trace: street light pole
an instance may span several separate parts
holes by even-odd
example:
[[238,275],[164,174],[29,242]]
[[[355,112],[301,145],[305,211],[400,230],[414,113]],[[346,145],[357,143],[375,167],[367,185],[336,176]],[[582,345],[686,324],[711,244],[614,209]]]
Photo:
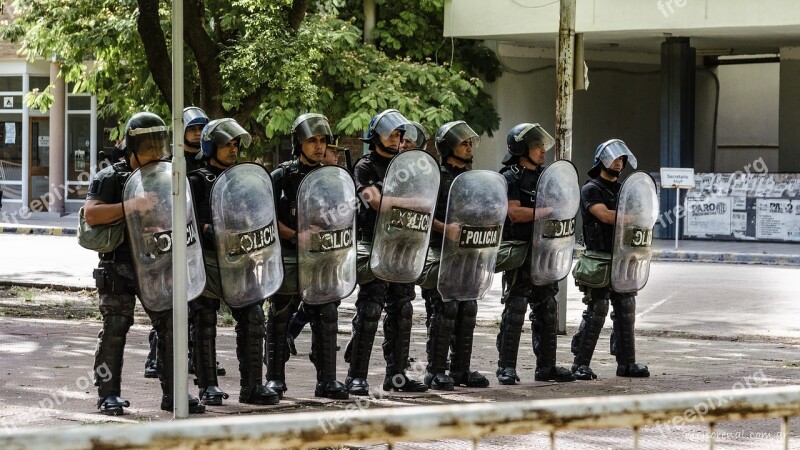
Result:
[[556,65],[557,75],[556,124],[555,130],[556,150],[556,158],[571,160],[572,154],[572,135],[573,117],[574,71],[575,21],[576,0],[560,0],[560,19],[558,41],[558,53]]

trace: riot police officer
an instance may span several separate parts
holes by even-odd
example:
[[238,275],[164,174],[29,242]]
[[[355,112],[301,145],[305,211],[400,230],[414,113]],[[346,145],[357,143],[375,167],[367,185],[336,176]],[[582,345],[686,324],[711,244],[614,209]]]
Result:
[[[190,173],[189,178],[201,231],[204,258],[206,265],[207,281],[206,288],[202,295],[190,304],[191,312],[190,316],[195,334],[194,364],[197,384],[200,390],[201,402],[207,405],[219,405],[229,396],[218,387],[216,359],[216,324],[220,301],[224,297],[221,283],[212,214],[211,193],[214,182],[225,170],[237,163],[239,148],[250,146],[251,136],[234,119],[226,118],[209,121],[202,130],[200,141],[203,154],[208,161],[208,167],[202,167]],[[261,357],[263,351],[264,313],[260,299],[257,303],[243,307],[230,307],[236,323],[235,331],[240,373],[240,403],[266,405],[279,403],[278,394],[262,384],[263,367]]]
[[[389,283],[380,279],[374,279],[368,282],[359,284],[359,291],[356,303],[356,314],[352,320],[353,332],[345,352],[345,359],[350,365],[346,382],[349,392],[354,395],[369,395],[367,377],[372,347],[382,311],[385,307],[383,354],[387,365],[383,386],[385,391],[394,390],[409,392],[423,392],[428,389],[422,382],[408,378],[405,372],[408,363],[413,311],[411,302],[415,296],[413,283]],[[401,142],[408,122],[397,110],[389,109],[376,115],[371,119],[364,142],[369,144],[371,152],[357,161],[354,167],[354,178],[357,192],[362,201],[358,219],[359,233],[362,245],[371,247],[378,211],[380,207],[382,186],[391,159],[399,153]]]
[[400,152],[407,150],[415,149],[426,150],[428,138],[428,133],[424,126],[419,123],[411,120],[404,134],[400,147]]
[[[93,274],[97,281],[100,309],[103,318],[103,327],[99,335],[94,365],[95,373],[99,374],[99,368],[106,367],[110,377],[95,377],[95,384],[98,388],[97,406],[103,414],[112,415],[123,414],[129,402],[120,397],[123,354],[127,333],[133,321],[136,298],[139,294],[130,243],[126,234],[121,244],[113,251],[100,254],[100,264]],[[140,112],[131,117],[125,126],[125,145],[127,153],[125,161],[115,163],[98,172],[91,184],[84,207],[85,219],[90,226],[111,224],[124,218],[123,191],[125,182],[132,171],[146,164],[169,156],[169,131],[162,119],[152,113]],[[172,310],[168,309],[156,312],[145,309],[158,335],[158,371],[163,393],[160,409],[173,411],[173,377]],[[146,197],[128,201],[124,206],[126,210],[149,210],[157,199]],[[189,395],[189,413],[203,413],[205,408],[196,397]]]
[[[576,279],[576,283],[584,294],[584,302],[588,304],[578,330],[572,340],[571,350],[575,356],[571,370],[576,378],[582,380],[596,379],[597,375],[590,368],[591,359],[609,308],[609,299],[613,308],[611,315],[613,326],[611,337],[611,353],[616,356],[617,365],[616,375],[623,377],[650,377],[648,366],[636,362],[635,355],[634,329],[636,304],[635,293],[622,293],[614,291],[610,285],[599,287],[589,287]],[[610,262],[618,197],[620,186],[618,179],[621,171],[628,165],[636,168],[637,162],[635,157],[622,140],[612,139],[598,146],[595,152],[593,166],[588,172],[590,178],[581,189],[580,206],[586,250],[606,254]]]
[[[279,234],[285,261],[297,252],[297,196],[301,181],[311,171],[320,167],[329,143],[333,142],[333,134],[326,117],[320,114],[309,113],[299,116],[292,125],[292,153],[295,158],[291,161],[281,164],[272,174],[277,207]],[[349,395],[344,384],[336,380],[336,343],[338,327],[338,306],[340,302],[336,301],[319,305],[303,304],[303,311],[310,316],[312,332],[312,349],[311,358],[317,370],[317,383],[314,396],[336,399],[347,399]],[[297,310],[300,300],[296,289],[287,289],[283,287],[270,300],[267,318],[267,349],[266,354],[268,386],[282,396],[286,392],[285,365],[289,355],[289,346],[287,342],[287,329],[292,313]],[[285,285],[297,282],[297,272],[289,270],[290,265],[285,263]]]
[[[504,272],[505,299],[500,328],[496,343],[499,354],[496,374],[500,384],[511,385],[521,380],[516,371],[516,364],[520,337],[527,305],[531,305],[532,341],[536,361],[535,380],[566,382],[576,380],[568,369],[556,365],[557,305],[556,297],[558,290],[557,283],[540,286],[534,285],[530,277],[531,256],[529,251],[521,267]],[[501,170],[508,184],[508,218],[504,234],[515,240],[530,241],[532,237],[532,225],[535,213],[537,183],[544,166],[546,152],[555,144],[553,138],[538,124],[523,123],[515,126],[508,132],[507,139],[508,153],[503,162],[506,167]]]
[[[436,288],[422,288],[422,295],[431,311],[428,321],[428,338],[427,345],[428,363],[424,382],[428,387],[438,390],[452,390],[455,385],[470,387],[489,387],[489,380],[477,371],[471,371],[469,367],[472,353],[473,336],[478,308],[477,300],[465,301],[444,301]],[[463,121],[448,122],[437,131],[434,141],[442,160],[440,168],[441,176],[440,187],[430,243],[432,249],[441,249],[450,187],[457,176],[471,169],[473,149],[479,144],[481,138]],[[445,374],[448,352],[452,339],[453,347],[449,376]]]
[[[200,137],[203,127],[209,122],[209,118],[201,108],[190,106],[183,109],[184,139],[184,152],[186,163],[187,174],[202,167],[205,167],[206,163],[202,157]],[[157,378],[156,357],[158,344],[156,330],[152,328],[149,335],[150,351],[146,360],[144,374],[145,378]],[[190,362],[189,373],[195,373],[192,356],[194,347],[194,331],[190,321],[189,351],[190,357]],[[217,375],[225,375],[226,371],[217,362]]]

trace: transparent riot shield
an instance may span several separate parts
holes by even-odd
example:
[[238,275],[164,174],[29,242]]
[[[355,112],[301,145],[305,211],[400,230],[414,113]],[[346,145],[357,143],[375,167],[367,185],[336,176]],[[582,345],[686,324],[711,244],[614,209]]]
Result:
[[[125,184],[123,196],[123,208],[138,286],[139,296],[144,307],[152,311],[162,311],[172,308],[173,297],[172,246],[173,233],[172,224],[172,174],[171,163],[167,161],[158,161],[146,165],[133,172]],[[203,292],[206,281],[203,258],[193,206],[191,193],[187,182],[186,192],[187,224],[178,232],[179,236],[186,232],[187,246],[187,301],[195,298]]]
[[448,200],[437,287],[444,301],[454,300],[465,301],[481,299],[491,285],[499,245],[502,239],[502,228],[507,212],[507,184],[503,176],[496,172],[481,170],[473,170],[457,176],[451,185]]
[[651,256],[652,231],[659,214],[659,201],[656,191],[656,186],[652,177],[645,172],[637,171],[626,178],[619,192],[612,250],[611,283],[613,290],[623,293],[635,292],[643,288],[648,280]]
[[324,166],[310,172],[301,182],[297,196],[297,208],[298,290],[302,300],[309,304],[322,304],[340,300],[351,294],[356,287],[356,227],[355,212],[356,200],[354,183],[349,174],[340,166]]
[[544,286],[560,281],[568,275],[572,265],[575,236],[575,218],[580,204],[580,190],[577,173],[574,165],[568,160],[558,160],[548,166],[541,175],[537,183],[536,201],[531,246],[531,278],[534,285]]
[[437,164],[430,155],[420,150],[409,150],[394,157],[388,167],[383,186],[381,204],[375,228],[370,267],[375,276],[388,282],[407,283],[414,282],[423,271],[440,181],[440,174]]
[[210,198],[221,287],[224,300],[233,308],[242,308],[262,301],[276,292],[283,279],[283,265],[279,243],[272,180],[268,172],[259,164],[243,163],[232,166],[221,174],[213,184]]

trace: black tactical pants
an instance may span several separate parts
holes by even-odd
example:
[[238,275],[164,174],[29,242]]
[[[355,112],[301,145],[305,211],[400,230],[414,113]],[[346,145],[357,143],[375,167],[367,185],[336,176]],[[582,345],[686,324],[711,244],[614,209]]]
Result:
[[264,359],[267,366],[267,381],[273,381],[285,383],[285,364],[289,357],[289,348],[287,340],[287,331],[290,318],[297,309],[301,298],[297,295],[274,294],[269,300],[269,308],[267,312],[265,355]]
[[[98,388],[98,397],[103,398],[110,395],[121,396],[121,380],[123,356],[127,333],[133,321],[137,290],[134,270],[131,263],[108,261],[101,261],[94,273],[98,289],[99,309],[103,317],[103,326],[99,334],[94,364],[95,384]],[[156,312],[145,309],[159,337],[159,376],[165,395],[172,392],[172,309]]]
[[532,344],[538,370],[546,371],[556,366],[556,357],[558,322],[557,300],[558,284],[554,283],[543,286],[534,286],[530,276],[530,256],[528,256],[522,266],[515,270],[504,272],[504,283],[506,287],[504,308],[496,344],[499,353],[498,360],[498,367],[515,369],[524,317],[530,303],[531,309],[529,316],[532,327]]
[[436,289],[422,289],[422,295],[431,306],[431,314],[428,321],[428,339],[426,347],[428,358],[427,371],[432,374],[443,373],[447,368],[447,360],[448,350],[452,347],[452,360],[449,366],[451,373],[468,373],[471,360],[473,337],[478,309],[476,301],[455,301],[444,302],[439,293]]
[[353,319],[353,333],[345,352],[345,359],[350,365],[348,378],[367,378],[372,347],[382,310],[386,310],[384,321],[384,340],[382,347],[386,364],[386,375],[404,374],[408,363],[413,310],[411,302],[415,298],[414,285],[410,283],[388,283],[379,279],[360,285],[356,303],[356,314]]
[[618,365],[635,364],[635,339],[634,332],[636,309],[635,294],[614,292],[610,287],[602,288],[596,288],[580,287],[585,294],[584,301],[588,305],[582,316],[582,320],[578,330],[572,339],[571,348],[574,357],[574,366],[589,366],[609,309],[609,300],[613,309],[611,316],[613,325],[610,342],[610,353],[616,357]]

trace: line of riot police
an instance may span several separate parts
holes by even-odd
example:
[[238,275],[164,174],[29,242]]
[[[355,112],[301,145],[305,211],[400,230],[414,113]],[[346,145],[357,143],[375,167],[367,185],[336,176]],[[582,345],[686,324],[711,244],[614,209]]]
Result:
[[[191,361],[200,398],[189,395],[190,412],[197,413],[228,398],[217,382],[224,371],[216,361],[216,322],[221,300],[228,305],[236,322],[236,346],[240,375],[240,403],[275,405],[288,390],[285,366],[301,328],[310,321],[312,334],[311,360],[318,371],[315,396],[336,399],[369,394],[368,370],[374,339],[383,310],[383,352],[386,368],[382,389],[408,392],[490,386],[489,380],[470,366],[478,305],[490,286],[494,272],[503,272],[503,314],[497,339],[499,384],[520,382],[516,362],[524,316],[530,303],[536,381],[568,381],[597,378],[589,365],[611,298],[613,313],[612,351],[618,358],[617,376],[648,377],[648,367],[635,362],[633,331],[635,292],[643,287],[649,271],[649,239],[640,239],[653,227],[658,206],[651,177],[637,171],[620,191],[619,171],[628,164],[636,168],[636,159],[622,141],[612,140],[598,147],[589,182],[580,190],[574,165],[561,160],[544,167],[545,155],[555,142],[539,124],[522,123],[507,133],[508,153],[500,173],[470,169],[480,138],[463,120],[446,123],[433,137],[440,163],[424,150],[429,136],[423,126],[390,109],[373,116],[363,140],[371,151],[354,163],[352,174],[325,159],[337,142],[325,115],[311,113],[298,116],[291,128],[292,158],[269,174],[260,164],[238,163],[238,148],[250,146],[251,136],[233,118],[209,120],[197,107],[185,110],[185,147],[196,167],[188,174],[187,211]],[[120,379],[125,338],[137,296],[153,322],[152,350],[144,376],[159,376],[163,392],[161,409],[172,410],[171,249],[152,251],[160,236],[172,235],[168,127],[155,115],[141,112],[130,119],[125,128],[126,158],[97,174],[86,199],[86,220],[92,227],[124,220],[128,232],[119,248],[101,255],[96,275],[103,319],[94,366],[109,366],[111,379],[98,381],[98,407],[104,414],[121,414],[130,403],[121,397]],[[575,240],[575,216],[581,210],[587,249],[573,272],[588,306],[571,346],[575,357],[571,370],[556,365],[557,285],[570,271]],[[421,382],[408,376],[415,285],[421,287],[427,311],[427,370]],[[336,379],[338,305],[359,286],[351,335],[343,356],[349,367],[344,384]],[[198,142],[200,151],[188,152]]]

